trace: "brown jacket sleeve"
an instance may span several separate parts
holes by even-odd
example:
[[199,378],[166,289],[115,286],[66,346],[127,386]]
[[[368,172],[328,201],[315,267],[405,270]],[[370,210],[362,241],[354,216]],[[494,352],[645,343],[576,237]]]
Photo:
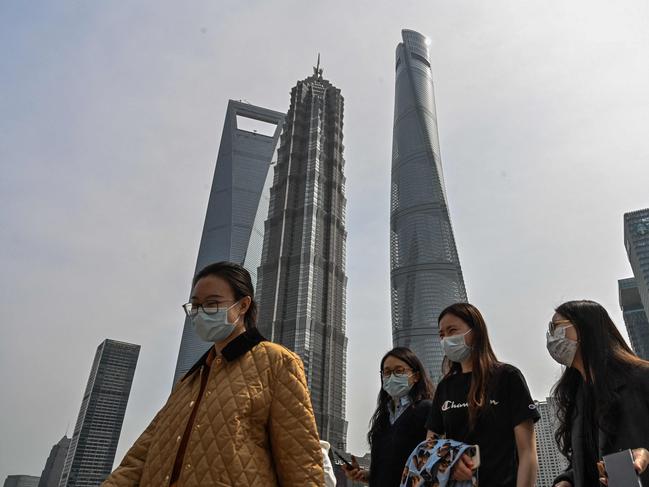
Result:
[[283,487],[323,486],[324,482],[323,458],[314,415],[301,360],[297,356],[291,355],[283,357],[283,366],[278,370],[272,392],[269,425],[271,448],[279,483]]
[[153,432],[155,429],[156,423],[160,413],[158,413],[145,430],[136,441],[126,454],[121,463],[102,484],[102,487],[138,487],[142,473],[143,467],[146,460]]

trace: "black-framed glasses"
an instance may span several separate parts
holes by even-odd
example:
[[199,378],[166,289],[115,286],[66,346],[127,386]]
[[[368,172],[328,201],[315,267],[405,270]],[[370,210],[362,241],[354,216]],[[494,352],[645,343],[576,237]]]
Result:
[[209,302],[202,304],[196,304],[189,302],[183,305],[182,306],[187,316],[191,318],[196,316],[201,308],[205,314],[209,315],[213,315],[224,309],[227,310],[231,306],[225,306],[226,303],[236,303],[233,301],[226,301],[225,303]]
[[550,334],[554,334],[554,331],[559,327],[563,325],[568,325],[572,326],[573,325],[571,321],[569,320],[561,320],[553,321],[551,320],[548,325],[548,331]]
[[381,377],[386,378],[390,377],[393,374],[400,375],[404,375],[408,373],[409,372],[413,372],[413,370],[409,368],[399,367],[395,368],[391,370],[389,369],[385,369],[381,371],[380,372]]

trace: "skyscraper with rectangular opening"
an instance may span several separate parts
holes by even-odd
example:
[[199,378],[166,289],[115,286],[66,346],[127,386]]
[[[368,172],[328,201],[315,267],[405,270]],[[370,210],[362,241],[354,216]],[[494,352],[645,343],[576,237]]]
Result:
[[642,302],[640,297],[640,293],[635,278],[626,278],[618,281],[619,293],[619,301],[626,327],[628,333],[632,348],[637,355],[646,360],[649,360],[649,322]]
[[99,486],[111,472],[118,443],[140,349],[139,345],[105,339],[97,349],[71,442],[68,449],[59,485],[61,487],[86,487]]
[[[264,234],[264,223],[267,216],[276,150],[285,114],[246,103],[230,100],[228,106],[206,214],[204,226],[195,269],[195,274],[207,265],[219,261],[229,261],[241,264],[250,272],[254,286],[258,266],[260,265]],[[201,340],[193,330],[190,320],[185,318],[180,348],[173,383],[177,382],[205,352],[212,344]]]
[[347,234],[345,228],[345,186],[343,148],[343,98],[339,89],[323,78],[318,65],[310,77],[297,83],[291,92],[291,102],[279,149],[264,240],[262,263],[259,269],[257,290],[260,306],[258,327],[264,336],[298,353],[303,361],[320,436],[343,452],[346,444],[345,397],[346,355],[347,339],[345,335],[346,303],[345,247]]
[[390,237],[391,263],[391,292],[393,345],[410,347],[423,362],[434,379],[440,379],[443,354],[439,341],[437,318],[442,309],[453,303],[467,300],[464,282],[451,224],[443,179],[429,46],[429,38],[410,30],[402,30],[403,41],[396,48],[396,75],[392,163]]

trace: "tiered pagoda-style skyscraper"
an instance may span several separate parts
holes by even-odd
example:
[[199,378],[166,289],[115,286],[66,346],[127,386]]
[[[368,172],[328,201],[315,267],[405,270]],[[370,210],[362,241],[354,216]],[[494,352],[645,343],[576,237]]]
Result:
[[323,78],[318,62],[313,75],[298,83],[292,90],[290,107],[281,137],[265,230],[262,262],[258,274],[257,295],[260,303],[259,328],[264,336],[298,353],[303,360],[320,434],[336,448],[344,451],[346,443],[345,398],[346,355],[347,341],[345,334],[346,299],[345,248],[347,234],[345,228],[345,186],[343,148],[343,98],[339,89]]

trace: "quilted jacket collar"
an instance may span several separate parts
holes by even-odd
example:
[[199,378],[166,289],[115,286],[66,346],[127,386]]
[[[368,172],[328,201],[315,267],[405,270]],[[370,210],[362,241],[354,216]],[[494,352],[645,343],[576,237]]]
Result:
[[[221,351],[222,354],[227,361],[232,362],[250,350],[259,343],[266,340],[256,328],[251,328],[235,338]],[[182,378],[181,381],[190,376],[205,363],[212,348],[210,347],[203,355],[188,371]]]

